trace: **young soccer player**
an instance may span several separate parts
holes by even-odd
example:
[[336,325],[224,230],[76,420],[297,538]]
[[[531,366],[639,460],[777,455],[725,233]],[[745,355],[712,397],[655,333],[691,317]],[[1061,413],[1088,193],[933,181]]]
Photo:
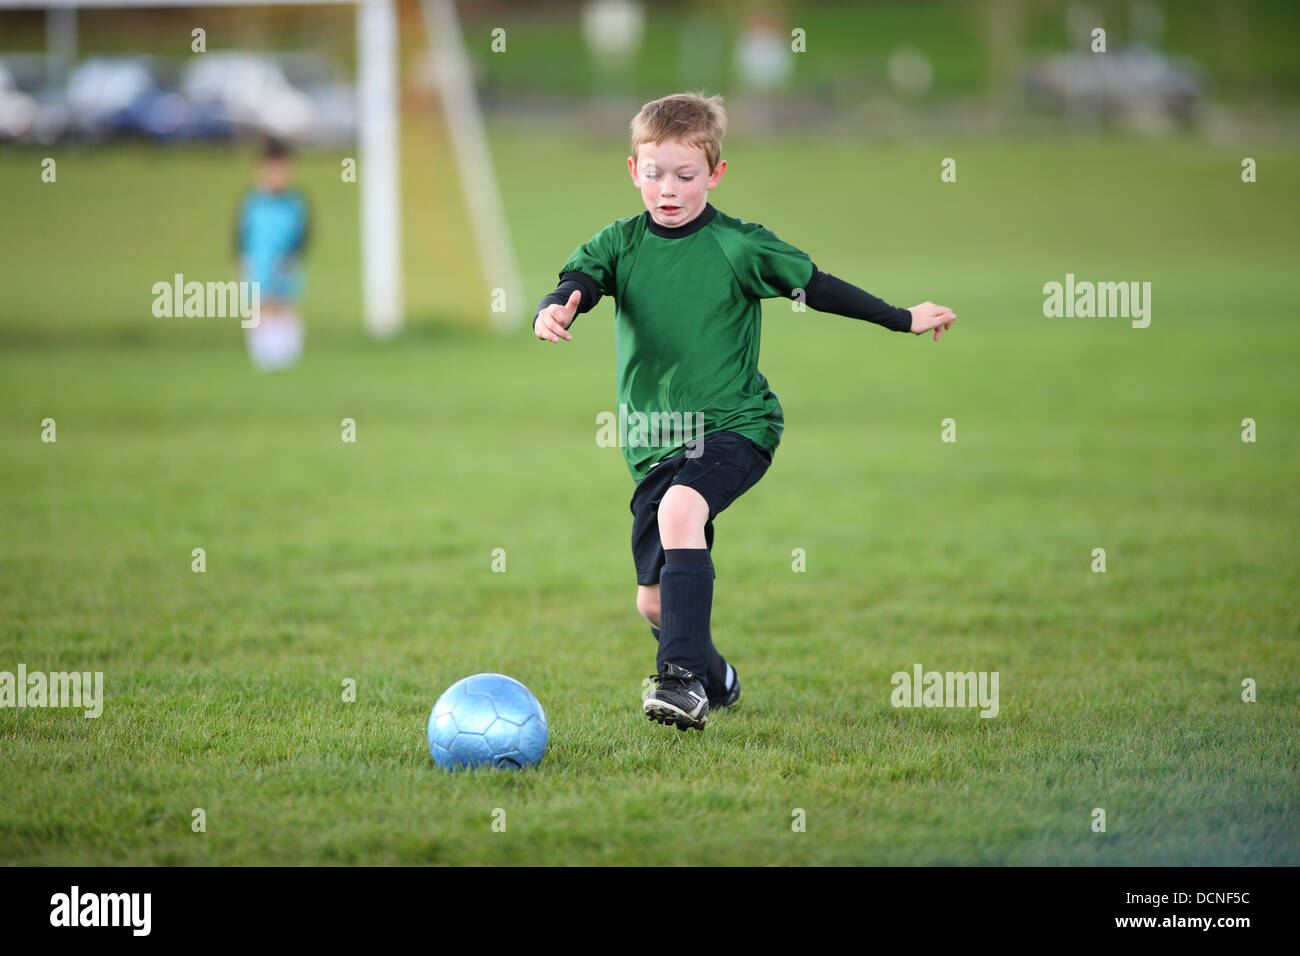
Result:
[[296,304],[301,290],[300,258],[306,247],[309,227],[309,213],[304,197],[292,187],[293,173],[290,148],[276,139],[266,140],[258,166],[255,186],[246,193],[240,205],[236,227],[236,252],[243,281],[259,283],[259,314],[257,323],[244,327],[251,359],[260,370],[284,369],[296,363],[303,351],[304,329]]
[[[629,172],[647,211],[611,224],[578,248],[562,266],[557,289],[542,299],[534,318],[535,336],[545,341],[571,340],[571,322],[605,296],[614,297],[619,419],[630,423],[623,456],[637,485],[630,504],[638,592],[636,604],[658,642],[657,676],[643,695],[643,712],[661,724],[704,730],[709,710],[732,706],[741,696],[738,674],[713,645],[710,628],[714,573],[710,556],[715,518],[763,476],[781,439],[784,414],[758,367],[762,298],[801,296],[810,308],[870,321],[895,331],[939,336],[957,317],[950,309],[927,302],[908,309],[893,307],[861,289],[817,269],[806,253],[782,241],[762,226],[726,215],[706,201],[726,170],[720,152],[726,121],[720,98],[679,93],[647,103],[633,120]],[[702,439],[674,427],[656,435],[655,423],[701,422]]]

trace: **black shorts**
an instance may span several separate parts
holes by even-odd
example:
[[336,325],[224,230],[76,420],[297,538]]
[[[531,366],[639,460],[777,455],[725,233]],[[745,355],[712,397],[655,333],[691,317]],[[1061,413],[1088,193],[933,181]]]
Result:
[[703,452],[696,458],[687,458],[685,452],[658,463],[636,487],[630,506],[633,516],[632,547],[639,585],[657,585],[665,559],[657,521],[658,507],[671,485],[682,484],[700,493],[709,505],[710,512],[705,527],[706,545],[711,550],[713,542],[713,518],[759,481],[772,462],[772,454],[748,438],[733,432],[723,431],[703,437]]

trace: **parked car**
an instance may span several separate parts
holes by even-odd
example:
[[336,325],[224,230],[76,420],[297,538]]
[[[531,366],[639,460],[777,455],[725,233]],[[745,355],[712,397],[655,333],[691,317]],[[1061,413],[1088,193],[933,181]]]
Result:
[[1026,89],[1037,102],[1055,112],[1103,116],[1156,110],[1173,119],[1186,123],[1193,119],[1203,100],[1206,83],[1204,70],[1194,62],[1144,47],[1135,47],[1106,53],[1069,53],[1048,57],[1029,71],[1025,81]]
[[0,139],[16,140],[25,136],[35,125],[37,114],[37,104],[31,96],[19,89],[11,73],[4,64],[0,62]]
[[280,63],[268,54],[238,51],[213,51],[191,58],[181,75],[180,90],[189,102],[212,110],[239,133],[263,133],[289,139],[306,138],[315,120],[316,112],[310,97],[290,84]]
[[282,138],[333,144],[355,141],[358,120],[355,89],[324,55],[306,50],[277,55],[245,51],[214,51],[189,58],[179,73],[165,61],[145,55],[93,56],[71,68],[65,84],[55,89],[46,82],[45,57],[34,54],[0,57],[0,140],[53,142],[66,133],[87,142],[99,142],[130,135],[157,141],[226,138],[237,135],[272,135]]
[[47,85],[45,58],[38,54],[14,54],[0,57],[0,140],[14,140],[44,144],[54,143],[64,134],[69,122],[69,113],[62,90]]
[[355,84],[342,78],[334,64],[327,57],[313,51],[283,53],[279,58],[287,81],[294,87],[307,95],[313,106],[313,120],[306,135],[310,141],[337,145],[355,140],[358,124],[358,111]]
[[231,135],[231,126],[218,111],[205,104],[190,103],[174,86],[172,70],[159,60],[143,56],[104,56],[90,58],[75,67],[68,78],[67,102],[71,117],[71,128],[79,137],[93,142],[126,135],[136,135],[162,141],[198,138],[222,138]]
[[67,103],[71,116],[71,130],[77,137],[91,141],[102,141],[121,132],[123,115],[138,99],[150,95],[159,88],[154,64],[146,57],[103,57],[90,58],[74,67],[69,75],[67,87]]

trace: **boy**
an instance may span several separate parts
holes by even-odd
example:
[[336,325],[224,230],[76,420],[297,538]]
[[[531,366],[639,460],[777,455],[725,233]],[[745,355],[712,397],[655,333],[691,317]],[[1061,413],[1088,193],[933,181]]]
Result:
[[301,285],[299,259],[307,244],[309,221],[307,206],[302,195],[292,188],[291,153],[286,145],[275,139],[268,139],[264,145],[256,176],[256,186],[247,193],[241,202],[236,225],[236,255],[239,260],[243,281],[259,284],[259,320],[245,328],[247,344],[255,366],[264,371],[286,368],[296,363],[303,350],[304,329],[296,307]]
[[[646,103],[632,122],[632,152],[627,165],[647,212],[613,223],[577,249],[562,266],[558,288],[542,300],[533,320],[536,337],[553,343],[573,337],[568,330],[577,314],[590,310],[605,294],[615,298],[618,397],[629,422],[639,422],[623,443],[625,460],[637,484],[631,503],[638,611],[648,620],[658,644],[657,675],[643,696],[643,709],[649,719],[684,730],[705,728],[709,711],[734,705],[741,695],[738,676],[712,643],[710,621],[714,573],[710,555],[715,517],[764,476],[782,434],[784,414],[758,368],[761,298],[801,296],[811,308],[874,322],[894,331],[939,334],[956,319],[952,310],[926,302],[909,309],[895,308],[858,288],[819,271],[808,256],[757,224],[726,216],[706,201],[726,170],[719,154],[726,123],[720,98],[681,93]],[[704,427],[688,441],[676,427],[658,442],[653,424],[647,441],[645,422],[701,422]]]

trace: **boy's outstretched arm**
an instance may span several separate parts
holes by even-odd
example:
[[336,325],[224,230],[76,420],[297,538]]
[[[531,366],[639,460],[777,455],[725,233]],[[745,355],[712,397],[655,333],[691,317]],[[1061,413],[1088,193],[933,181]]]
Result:
[[571,340],[572,336],[567,330],[578,314],[586,312],[595,306],[602,296],[596,283],[591,277],[581,272],[564,272],[557,289],[542,299],[538,306],[533,325],[535,334],[540,339],[558,343],[560,338]]
[[804,302],[813,309],[869,321],[895,331],[921,334],[933,330],[936,342],[942,331],[949,329],[956,316],[950,309],[928,302],[906,309],[892,306],[862,289],[827,273],[821,272],[814,264],[812,275],[804,291]]

